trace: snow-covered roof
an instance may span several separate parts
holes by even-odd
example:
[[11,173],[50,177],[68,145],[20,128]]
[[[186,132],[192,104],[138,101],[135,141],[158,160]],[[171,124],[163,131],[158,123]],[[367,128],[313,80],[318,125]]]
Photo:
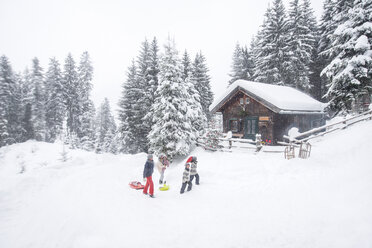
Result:
[[241,80],[237,80],[227,88],[223,95],[216,99],[210,107],[210,112],[217,112],[219,109],[225,102],[230,97],[240,89],[241,90],[254,99],[261,102],[267,107],[277,113],[282,114],[292,114],[315,113],[323,113],[325,104],[318,101],[306,94],[294,88],[286,86],[281,86],[263,83]]

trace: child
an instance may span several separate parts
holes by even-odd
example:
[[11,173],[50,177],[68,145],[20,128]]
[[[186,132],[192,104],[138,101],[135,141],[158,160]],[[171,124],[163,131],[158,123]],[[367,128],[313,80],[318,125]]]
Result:
[[186,163],[184,173],[183,171],[182,185],[180,193],[183,194],[185,190],[187,184],[189,184],[188,191],[192,190],[191,189],[191,186],[192,184],[190,180],[190,165],[191,167],[190,163]]
[[[169,165],[169,162],[166,155],[164,154],[160,154],[158,162],[157,161],[156,166],[160,174],[159,184],[162,184],[164,179],[164,173],[166,169]],[[165,181],[164,182],[165,184]]]
[[[197,157],[195,156],[191,156],[186,162],[191,164],[190,171],[190,182],[192,183],[194,176],[196,180],[196,185],[199,185],[199,179],[200,179],[199,175],[197,171]],[[191,190],[192,185],[191,183],[190,189]]]

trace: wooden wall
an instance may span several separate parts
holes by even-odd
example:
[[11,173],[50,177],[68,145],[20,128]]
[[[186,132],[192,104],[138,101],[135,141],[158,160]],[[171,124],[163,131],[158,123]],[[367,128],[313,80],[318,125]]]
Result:
[[[229,126],[229,120],[234,118],[239,120],[240,126],[240,130],[236,134],[244,134],[244,121],[245,117],[259,117],[259,133],[265,132],[267,137],[262,138],[273,140],[273,121],[275,113],[260,103],[244,94],[243,92],[239,92],[228,101],[225,104],[221,109],[223,114],[223,131],[227,133]],[[246,105],[244,110],[240,104],[240,98],[249,98],[250,103]]]
[[[315,127],[314,124],[316,120],[320,120],[323,116],[321,114],[317,115],[312,114],[308,115],[289,115],[277,114],[263,105],[263,104],[251,98],[244,93],[240,91],[226,102],[220,109],[223,115],[223,132],[229,132],[229,122],[232,118],[238,120],[239,124],[239,131],[232,134],[235,136],[242,135],[245,133],[244,121],[246,117],[258,117],[259,119],[258,125],[260,134],[262,135],[262,141],[271,140],[275,145],[276,141],[283,140],[283,135],[288,134],[288,130],[293,127],[298,127],[300,133],[311,129]],[[240,101],[241,98],[249,98],[250,104],[245,105],[245,109],[241,106]],[[325,123],[319,121],[318,126]]]

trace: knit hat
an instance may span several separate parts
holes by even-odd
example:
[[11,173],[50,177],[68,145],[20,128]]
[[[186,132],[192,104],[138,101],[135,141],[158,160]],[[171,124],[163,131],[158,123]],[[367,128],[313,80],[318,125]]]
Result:
[[149,159],[153,159],[153,155],[152,154],[148,154],[147,157]]

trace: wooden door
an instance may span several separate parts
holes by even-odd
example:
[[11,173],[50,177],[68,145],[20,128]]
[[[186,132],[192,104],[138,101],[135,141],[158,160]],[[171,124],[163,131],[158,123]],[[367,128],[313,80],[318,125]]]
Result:
[[249,139],[255,140],[256,136],[256,135],[258,132],[258,117],[246,117],[245,119],[245,123],[244,138]]

